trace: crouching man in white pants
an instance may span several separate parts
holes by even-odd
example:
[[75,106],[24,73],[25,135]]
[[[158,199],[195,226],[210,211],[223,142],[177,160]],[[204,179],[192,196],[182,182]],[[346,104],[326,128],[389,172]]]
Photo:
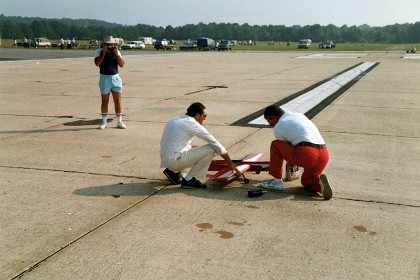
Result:
[[[167,124],[162,135],[160,155],[161,159],[161,167],[165,168],[164,173],[173,184],[177,184],[181,183],[181,188],[205,188],[208,187],[199,180],[205,180],[206,174],[213,158],[216,154],[219,155],[227,161],[229,167],[239,175],[241,174],[232,161],[225,148],[202,125],[207,116],[206,107],[202,104],[197,102],[192,104],[187,110],[186,115],[177,116],[171,119]],[[195,136],[209,144],[193,148],[191,143]],[[181,181],[181,173],[186,175]]]

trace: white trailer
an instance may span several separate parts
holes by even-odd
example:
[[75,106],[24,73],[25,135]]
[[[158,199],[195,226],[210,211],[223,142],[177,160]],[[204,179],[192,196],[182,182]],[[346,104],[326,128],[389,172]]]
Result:
[[139,41],[143,41],[145,45],[153,45],[154,41],[153,43],[153,38],[151,37],[139,37],[138,41],[139,39]]

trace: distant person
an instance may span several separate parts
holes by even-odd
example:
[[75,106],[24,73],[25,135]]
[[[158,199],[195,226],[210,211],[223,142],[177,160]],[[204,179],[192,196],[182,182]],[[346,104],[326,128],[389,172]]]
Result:
[[72,48],[77,49],[77,42],[75,38],[73,38],[71,43],[72,47]]
[[61,38],[59,42],[61,50],[62,49],[64,49],[65,43],[63,38]]
[[[161,140],[161,148],[160,153],[161,163],[161,167],[165,168],[164,173],[173,184],[177,184],[181,183],[181,188],[206,188],[207,186],[200,181],[205,180],[206,174],[211,162],[216,154],[218,154],[227,161],[229,167],[236,172],[239,177],[240,172],[230,158],[225,147],[216,140],[214,136],[207,131],[202,125],[207,116],[206,108],[202,103],[197,102],[190,105],[185,115],[177,116],[169,120],[164,130]],[[191,143],[195,136],[209,144],[193,148]],[[186,175],[181,181],[181,173],[185,173]]]
[[25,48],[26,48],[30,47],[30,43],[26,37],[25,36],[23,42],[25,43],[23,44]]
[[67,42],[67,49],[71,49],[71,41],[68,37],[66,44]]
[[321,193],[326,201],[332,198],[332,190],[325,174],[322,174],[329,160],[329,154],[323,138],[314,123],[311,121],[302,113],[286,112],[277,106],[268,106],[265,110],[264,117],[273,129],[276,140],[272,141],[270,149],[270,160],[269,173],[274,179],[262,182],[260,187],[273,190],[283,190],[282,172],[284,159],[292,166],[296,165],[305,168],[301,178],[301,182],[304,188],[308,190]]
[[122,104],[121,100],[122,88],[122,80],[119,74],[118,67],[124,67],[125,63],[114,39],[110,36],[106,36],[102,47],[96,50],[94,62],[96,66],[98,66],[100,70],[100,77],[99,84],[101,96],[101,108],[102,120],[99,127],[101,129],[105,129],[107,125],[108,113],[108,108],[110,93],[112,94],[117,120],[117,127],[125,130],[126,126],[122,120]]

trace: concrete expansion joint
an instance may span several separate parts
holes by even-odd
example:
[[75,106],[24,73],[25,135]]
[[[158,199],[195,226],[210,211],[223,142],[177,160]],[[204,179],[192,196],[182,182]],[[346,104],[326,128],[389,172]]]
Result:
[[137,176],[120,175],[116,174],[104,173],[86,172],[71,170],[64,170],[56,169],[42,168],[26,167],[14,166],[10,166],[0,165],[0,169],[1,168],[20,169],[25,170],[45,171],[56,172],[70,173],[79,174],[89,175],[102,176],[116,177],[120,178],[139,179],[151,179],[149,178],[148,178]]
[[326,130],[322,130],[322,132],[331,133],[341,134],[356,135],[363,135],[374,136],[391,137],[395,138],[414,139],[420,139],[420,137],[414,136],[401,135],[389,134],[371,133],[366,132],[360,133],[362,132],[354,132],[338,131]]
[[368,200],[362,199],[350,198],[340,197],[334,196],[333,199],[337,199],[341,200],[350,201],[362,202],[371,203],[384,204],[389,205],[402,206],[414,208],[420,208],[420,205],[402,204],[404,203],[389,202],[377,200]]
[[184,94],[187,95],[191,95],[193,94],[202,92],[207,91],[214,89],[221,88],[228,88],[228,87],[223,85],[219,86],[215,85],[217,86],[204,86],[205,88],[203,89],[188,93]]

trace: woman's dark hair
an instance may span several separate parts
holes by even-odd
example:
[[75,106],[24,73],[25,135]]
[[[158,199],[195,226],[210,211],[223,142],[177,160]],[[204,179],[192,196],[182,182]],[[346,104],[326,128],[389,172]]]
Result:
[[202,103],[198,102],[197,102],[190,105],[187,110],[187,115],[193,117],[197,114],[202,114],[204,110],[206,108]]
[[273,116],[279,118],[285,113],[282,109],[278,106],[271,105],[266,108],[264,112],[264,118],[266,118],[266,119]]

